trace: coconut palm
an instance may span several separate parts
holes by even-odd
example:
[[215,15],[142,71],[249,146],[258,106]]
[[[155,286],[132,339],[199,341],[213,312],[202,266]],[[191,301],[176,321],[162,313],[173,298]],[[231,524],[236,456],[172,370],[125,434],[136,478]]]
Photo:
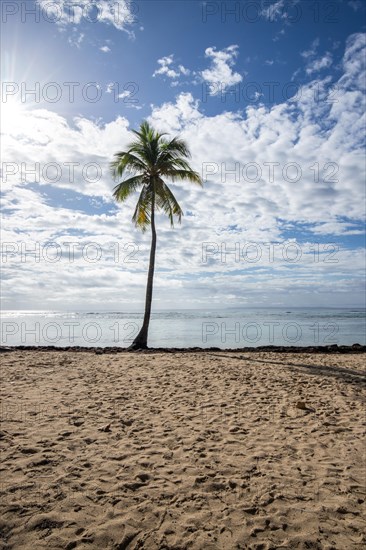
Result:
[[153,289],[153,280],[155,264],[156,240],[155,215],[156,211],[161,210],[169,216],[171,226],[174,227],[174,216],[180,223],[183,212],[172,192],[164,181],[163,177],[172,181],[185,180],[202,185],[201,177],[191,168],[186,159],[190,157],[190,152],[185,142],[177,137],[170,139],[165,138],[165,134],[159,133],[150,126],[147,121],[141,123],[139,131],[132,130],[137,138],[127,146],[127,150],[115,153],[115,159],[111,164],[112,173],[115,179],[122,178],[128,173],[128,177],[116,185],[113,195],[117,201],[122,202],[135,192],[141,188],[140,195],[132,219],[137,227],[144,232],[150,225],[152,235],[149,266],[147,282],[144,319],[141,329],[129,349],[146,349],[148,336]]

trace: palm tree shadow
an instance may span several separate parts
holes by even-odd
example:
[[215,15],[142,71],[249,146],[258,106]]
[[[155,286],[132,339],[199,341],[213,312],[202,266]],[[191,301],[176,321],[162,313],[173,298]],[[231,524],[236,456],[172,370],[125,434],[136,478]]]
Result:
[[273,364],[285,367],[294,367],[307,374],[314,375],[319,375],[333,377],[340,379],[345,382],[361,384],[362,386],[366,386],[366,375],[364,371],[358,371],[337,366],[311,365],[303,363],[297,363],[285,361],[285,362],[269,360],[257,359],[254,356],[248,357],[241,355],[236,356],[234,355],[229,355],[209,353],[209,355],[214,355],[218,357],[225,357],[245,361],[253,361],[266,364]]

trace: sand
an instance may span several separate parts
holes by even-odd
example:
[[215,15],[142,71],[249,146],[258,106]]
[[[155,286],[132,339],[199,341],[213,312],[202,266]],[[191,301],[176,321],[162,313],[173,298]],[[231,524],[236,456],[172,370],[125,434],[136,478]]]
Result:
[[140,354],[128,353],[98,355],[92,352],[38,351],[13,351],[2,354],[1,499],[1,548],[6,549],[186,549],[273,549],[278,548],[361,549],[365,544],[365,381],[361,375],[365,355],[213,352]]

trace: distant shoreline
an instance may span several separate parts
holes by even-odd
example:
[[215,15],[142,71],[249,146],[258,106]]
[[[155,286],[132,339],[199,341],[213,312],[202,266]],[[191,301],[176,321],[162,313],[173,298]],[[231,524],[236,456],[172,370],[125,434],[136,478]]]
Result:
[[0,353],[21,351],[64,352],[86,352],[98,354],[137,353],[207,353],[211,352],[228,353],[243,353],[273,352],[278,353],[299,353],[330,354],[357,354],[366,353],[366,346],[356,343],[350,346],[344,345],[306,346],[301,347],[297,346],[268,346],[250,347],[225,349],[216,347],[204,348],[199,347],[179,348],[149,348],[145,350],[137,351],[132,351],[127,348],[119,347],[93,347],[71,346],[62,347],[52,346],[0,346]]

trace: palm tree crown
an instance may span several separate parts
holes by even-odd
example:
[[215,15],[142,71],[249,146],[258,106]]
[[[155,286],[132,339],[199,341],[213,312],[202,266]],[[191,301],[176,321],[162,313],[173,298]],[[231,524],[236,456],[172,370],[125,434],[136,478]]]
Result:
[[192,170],[186,159],[190,157],[190,153],[186,144],[183,140],[176,138],[169,140],[165,139],[165,134],[156,132],[145,120],[141,125],[139,131],[132,130],[137,139],[128,145],[127,150],[119,152],[115,155],[115,160],[110,164],[114,178],[123,177],[127,171],[132,175],[118,184],[114,189],[113,195],[117,201],[122,202],[142,186],[141,191],[132,220],[144,232],[150,224],[153,205],[162,210],[168,215],[172,226],[174,225],[173,219],[175,215],[180,223],[183,212],[172,192],[163,180],[164,176],[172,181],[187,180],[202,185],[201,179],[198,173]]

